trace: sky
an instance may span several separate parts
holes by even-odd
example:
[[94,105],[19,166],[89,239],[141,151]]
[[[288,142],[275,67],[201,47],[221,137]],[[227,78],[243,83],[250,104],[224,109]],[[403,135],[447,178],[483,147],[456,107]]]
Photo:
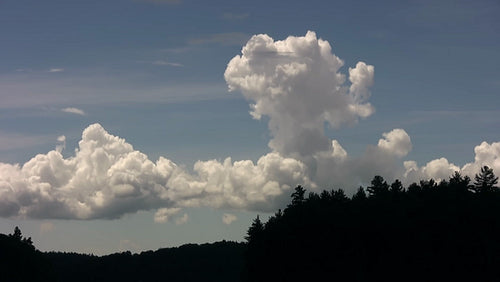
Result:
[[129,250],[133,252],[222,240],[242,241],[247,229],[257,214],[265,218],[287,204],[294,187],[300,184],[310,191],[342,188],[349,195],[377,175],[407,184],[422,179],[447,179],[455,170],[472,177],[486,164],[500,176],[500,55],[500,3],[496,1],[267,1],[112,0],[64,1],[2,0],[0,8],[0,233],[9,234],[18,225],[40,250],[76,252],[100,255]]

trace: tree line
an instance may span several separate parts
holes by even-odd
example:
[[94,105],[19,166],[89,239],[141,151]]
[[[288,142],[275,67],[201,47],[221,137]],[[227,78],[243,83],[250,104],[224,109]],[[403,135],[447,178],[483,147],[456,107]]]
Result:
[[247,232],[246,281],[318,281],[326,279],[334,281],[434,281],[466,278],[475,281],[495,281],[500,263],[500,190],[496,185],[498,181],[491,168],[484,166],[473,180],[456,172],[449,179],[438,182],[431,180],[423,180],[405,187],[398,179],[389,185],[382,176],[375,176],[367,188],[360,187],[352,197],[347,197],[342,189],[309,193],[301,186],[297,186],[291,196],[291,202],[284,210],[280,210],[264,223],[258,215],[253,221]]

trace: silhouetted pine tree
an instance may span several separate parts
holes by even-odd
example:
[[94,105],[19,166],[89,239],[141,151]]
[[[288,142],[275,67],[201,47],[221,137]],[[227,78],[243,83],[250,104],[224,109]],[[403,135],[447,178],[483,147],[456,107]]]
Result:
[[486,193],[491,192],[495,190],[497,190],[496,184],[498,183],[498,179],[493,172],[493,169],[492,169],[487,166],[483,166],[480,173],[475,175],[474,190],[477,192],[482,193]]
[[257,215],[257,216],[252,223],[247,232],[247,236],[244,238],[250,243],[258,239],[258,238],[262,233],[264,229],[264,226],[259,217],[259,215]]
[[354,201],[363,201],[367,199],[367,197],[364,189],[361,185],[353,196],[352,199]]
[[398,197],[402,192],[403,194],[404,189],[403,184],[397,178],[391,185],[389,190],[393,196]]
[[300,185],[298,185],[295,189],[294,193],[292,193],[292,201],[291,205],[296,206],[297,206],[303,203],[305,199],[304,197],[305,195],[306,190]]
[[373,178],[371,182],[371,186],[366,187],[368,192],[369,192],[370,196],[381,197],[386,196],[389,190],[389,186],[382,176],[377,175]]

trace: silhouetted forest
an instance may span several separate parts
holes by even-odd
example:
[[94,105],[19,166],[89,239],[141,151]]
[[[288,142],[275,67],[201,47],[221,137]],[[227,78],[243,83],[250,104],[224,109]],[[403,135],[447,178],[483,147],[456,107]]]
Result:
[[438,183],[433,180],[416,182],[405,188],[398,179],[389,185],[381,176],[375,176],[366,190],[362,187],[349,199],[341,189],[307,194],[303,187],[298,186],[292,195],[292,201],[283,211],[279,211],[264,224],[258,216],[248,230],[247,271],[245,277],[250,281],[321,281],[325,279],[335,281],[448,281],[452,280],[487,281],[498,281],[500,266],[500,192],[496,186],[498,179],[490,168],[483,167],[473,183],[468,176],[463,177],[457,172],[451,177]]
[[0,281],[240,281],[244,272],[244,254],[247,244],[227,241],[222,241],[209,244],[188,244],[174,248],[168,248],[134,254],[127,252],[117,253],[105,256],[98,256],[74,253],[50,252],[43,253],[35,249],[32,244],[27,244],[9,235],[0,234]]
[[430,180],[412,184],[405,188],[398,179],[389,185],[382,176],[375,176],[367,188],[360,187],[351,198],[341,189],[309,194],[302,186],[297,186],[291,196],[291,203],[264,222],[257,215],[248,230],[245,243],[223,241],[211,244],[190,244],[175,248],[162,249],[134,254],[127,252],[100,257],[73,253],[39,252],[33,245],[31,238],[24,238],[17,226],[12,235],[0,235],[0,281],[325,281],[447,281],[451,280],[498,281],[498,271],[500,267],[500,189],[496,186],[498,179],[491,168],[484,166],[473,180],[457,172],[447,180],[437,182]]

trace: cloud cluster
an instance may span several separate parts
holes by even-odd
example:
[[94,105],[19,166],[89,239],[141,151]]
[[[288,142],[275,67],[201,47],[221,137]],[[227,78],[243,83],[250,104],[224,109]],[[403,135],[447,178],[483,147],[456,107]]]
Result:
[[[190,171],[163,156],[154,161],[121,138],[110,134],[99,124],[90,125],[83,132],[74,156],[66,158],[61,154],[65,148],[65,136],[60,136],[55,150],[34,157],[23,165],[0,163],[0,217],[58,218],[75,219],[115,218],[142,210],[156,210],[154,221],[161,223],[173,220],[177,224],[188,222],[189,216],[181,213],[183,208],[203,206],[261,211],[273,211],[287,202],[292,188],[298,184],[305,185],[308,189],[343,188],[350,194],[360,185],[366,185],[377,173],[390,180],[398,178],[407,184],[424,178],[445,179],[457,170],[472,177],[483,165],[491,166],[496,174],[500,174],[500,143],[482,143],[475,148],[475,161],[460,167],[443,158],[433,160],[422,166],[413,161],[404,159],[412,149],[411,138],[402,128],[383,133],[377,144],[368,146],[362,155],[353,158],[337,140],[332,140],[325,135],[325,123],[334,129],[346,124],[353,124],[373,113],[374,109],[368,101],[374,78],[374,67],[360,61],[354,68],[349,68],[347,76],[339,71],[344,62],[333,54],[329,42],[317,38],[313,31],[302,37],[289,37],[281,42],[263,34],[253,36],[242,49],[242,53],[229,62],[224,75],[230,90],[241,92],[250,102],[250,114],[256,119],[266,118],[272,138],[269,143],[271,151],[259,158],[256,163],[250,160],[233,161],[233,159],[198,161]],[[224,214],[222,222],[229,224],[237,219],[232,214]]]
[[432,178],[438,180],[446,179],[455,171],[459,171],[464,175],[469,175],[473,180],[473,176],[480,171],[481,167],[486,165],[493,169],[493,170],[496,175],[500,175],[500,142],[494,142],[490,144],[486,142],[483,142],[474,148],[475,156],[474,162],[468,163],[461,167],[449,162],[446,158],[441,158],[433,160],[423,166],[419,167],[415,161],[408,161],[404,162],[405,172],[404,177],[409,182],[417,181],[420,179],[427,179]]

